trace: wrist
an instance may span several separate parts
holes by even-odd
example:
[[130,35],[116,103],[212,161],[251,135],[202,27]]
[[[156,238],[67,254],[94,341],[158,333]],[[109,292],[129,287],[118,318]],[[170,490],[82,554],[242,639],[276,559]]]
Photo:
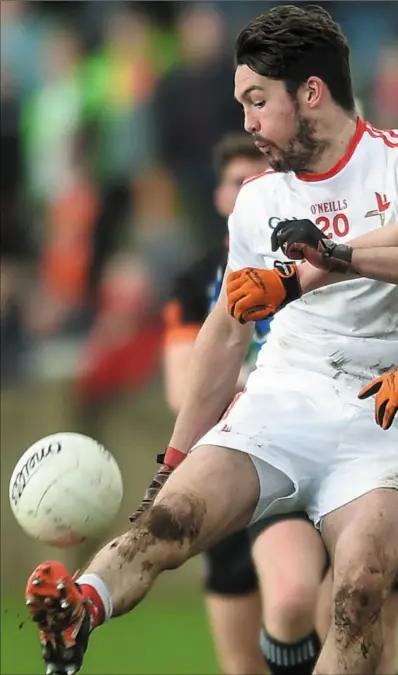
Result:
[[343,269],[350,271],[355,271],[352,264],[353,252],[354,252],[352,247],[344,244],[337,244],[327,239],[322,240],[323,248],[323,258],[330,261],[333,265],[334,261]]
[[362,257],[364,249],[355,249],[350,247],[351,249],[351,262],[349,267],[349,271],[354,274],[361,275],[361,269]]
[[285,301],[277,308],[280,309],[291,302],[300,298],[303,292],[301,287],[298,266],[294,263],[291,262],[287,263],[276,261],[274,265],[275,266],[275,270],[283,284],[286,295]]
[[169,445],[166,449],[164,454],[158,456],[157,461],[171,468],[174,469],[184,460],[187,455],[179,450]]

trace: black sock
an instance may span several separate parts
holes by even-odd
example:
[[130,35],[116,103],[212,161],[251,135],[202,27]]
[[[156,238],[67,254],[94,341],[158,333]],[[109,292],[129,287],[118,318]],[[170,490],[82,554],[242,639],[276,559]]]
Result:
[[321,647],[319,637],[315,631],[301,641],[293,644],[283,643],[276,640],[263,630],[260,639],[260,647],[272,675],[311,675],[319,655]]

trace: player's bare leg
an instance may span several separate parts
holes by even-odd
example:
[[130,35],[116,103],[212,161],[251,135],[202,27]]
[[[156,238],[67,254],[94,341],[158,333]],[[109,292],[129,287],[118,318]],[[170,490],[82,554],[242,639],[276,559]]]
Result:
[[[378,675],[395,675],[396,671],[395,667],[398,644],[398,594],[395,590],[387,600],[383,609],[383,634],[384,646],[382,655],[377,672]],[[331,623],[332,611],[332,575],[330,570],[327,574],[321,586],[318,602],[316,624],[318,633],[321,638],[321,643],[324,642],[329,631]]]
[[266,667],[259,645],[259,628],[261,624],[261,600],[257,590],[251,593],[238,596],[223,596],[212,593],[208,593],[206,597],[206,603],[215,644],[218,662],[224,675],[265,675]]
[[330,567],[323,581],[319,591],[316,612],[316,619],[315,621],[318,634],[320,637],[322,645],[325,641],[331,625],[332,609],[332,598],[333,586],[332,571]]
[[379,675],[395,675],[396,671],[396,659],[398,644],[398,592],[393,592],[387,600],[384,607],[383,616],[383,635],[384,641],[382,657],[377,671]]
[[398,568],[398,489],[377,489],[328,515],[323,522],[323,535],[334,563],[334,577],[332,623],[327,639],[314,672],[318,675],[331,675],[338,672],[362,675],[374,675],[379,667],[383,649],[382,611]]
[[[202,447],[190,455],[172,474],[152,506],[138,518],[129,531],[107,544],[94,558],[78,581],[83,591],[76,590],[71,578],[59,563],[46,563],[38,567],[28,581],[26,593],[31,610],[40,627],[46,662],[57,666],[48,672],[66,672],[65,658],[74,669],[69,669],[68,674],[77,671],[81,664],[89,632],[106,618],[126,613],[139,603],[162,570],[178,567],[190,557],[202,551],[235,530],[245,527],[253,515],[260,493],[260,486],[257,471],[249,456],[240,452],[218,447]],[[270,467],[270,503],[277,496],[286,496],[292,492],[292,485],[284,475]],[[271,491],[277,476],[281,476],[279,493]],[[84,638],[80,644],[75,636],[76,632],[80,637],[80,628]]]
[[320,645],[319,637],[315,631],[315,618],[318,594],[325,571],[327,560],[326,550],[320,535],[310,523],[303,519],[298,518],[277,521],[261,533],[256,540],[253,547],[253,557],[256,565],[263,601],[263,622],[264,630],[261,640],[261,645],[271,672],[308,673],[312,672],[319,653]]

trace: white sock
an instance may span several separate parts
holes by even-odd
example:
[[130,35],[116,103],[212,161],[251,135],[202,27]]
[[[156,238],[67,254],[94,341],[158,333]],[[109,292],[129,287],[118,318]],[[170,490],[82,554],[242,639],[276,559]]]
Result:
[[84,574],[77,579],[75,583],[82,585],[88,585],[95,589],[99,596],[102,602],[104,610],[104,622],[111,618],[113,611],[113,607],[111,598],[108,590],[106,585],[98,575],[91,573],[87,574]]

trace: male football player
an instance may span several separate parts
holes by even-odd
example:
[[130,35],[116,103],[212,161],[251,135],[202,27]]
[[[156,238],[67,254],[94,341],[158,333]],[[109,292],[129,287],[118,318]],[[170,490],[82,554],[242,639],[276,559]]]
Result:
[[[27,599],[40,626],[44,657],[50,672],[72,672],[81,666],[90,631],[108,618],[128,612],[142,600],[161,571],[181,565],[187,558],[212,546],[226,536],[262,518],[304,509],[320,529],[333,565],[333,614],[330,629],[314,672],[320,675],[339,673],[364,675],[376,673],[383,649],[382,609],[398,570],[398,430],[394,425],[386,432],[372,422],[371,401],[357,399],[358,387],[396,365],[398,342],[398,286],[357,277],[322,288],[298,298],[278,312],[246,386],[219,421],[220,416],[231,399],[252,334],[252,323],[241,324],[228,314],[225,284],[195,343],[184,398],[164,460],[163,485],[154,502],[135,522],[130,530],[102,548],[76,583],[59,562],[43,563],[28,580]],[[246,268],[280,269],[292,287],[297,282],[285,254],[271,250],[271,227],[280,220],[318,217],[325,233],[343,244],[356,236],[398,220],[397,132],[379,130],[356,117],[349,63],[349,47],[337,23],[321,8],[279,5],[245,26],[236,40],[235,96],[244,109],[245,127],[268,158],[271,170],[244,185],[229,223],[229,254],[226,274]]]

